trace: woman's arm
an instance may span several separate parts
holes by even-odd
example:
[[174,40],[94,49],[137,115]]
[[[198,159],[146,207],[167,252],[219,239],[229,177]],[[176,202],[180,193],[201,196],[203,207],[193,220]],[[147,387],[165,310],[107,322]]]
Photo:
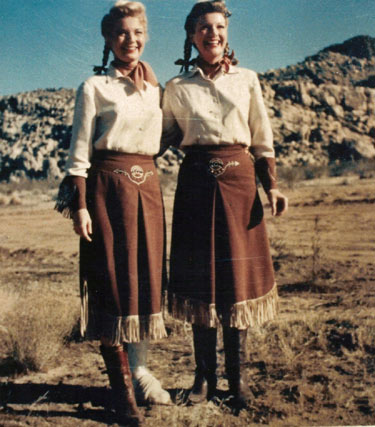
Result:
[[250,97],[249,120],[249,126],[251,134],[251,145],[250,149],[256,160],[263,157],[270,158],[274,158],[275,154],[273,146],[273,134],[271,125],[265,105],[259,80],[255,72],[249,70],[250,74]]
[[261,157],[260,159],[256,160],[255,165],[256,174],[261,182],[264,189],[267,195],[271,208],[272,216],[280,216],[286,213],[288,209],[288,201],[287,197],[282,194],[277,188],[276,165],[275,158],[265,157]]
[[273,146],[273,135],[270,122],[264,102],[258,77],[254,73],[250,93],[250,100],[249,123],[251,134],[251,145],[250,149],[255,158],[255,167],[256,173],[266,193],[271,206],[271,211],[273,216],[280,216],[287,212],[288,206],[288,199],[277,189],[277,180],[275,154]]
[[92,240],[90,236],[92,233],[92,221],[88,211],[85,207],[74,212],[72,217],[73,221],[73,228],[76,233],[76,234],[90,242],[92,241]]
[[86,81],[78,88],[76,98],[71,140],[70,145],[69,157],[66,166],[67,175],[87,177],[87,171],[90,167],[90,160],[92,155],[93,145],[93,140],[95,132],[95,125],[97,112],[95,102],[95,90],[92,84],[88,81]]
[[90,85],[86,82],[81,85],[77,91],[69,156],[66,167],[67,175],[62,182],[60,186],[55,208],[64,215],[73,219],[74,229],[78,235],[91,242],[89,235],[92,231],[91,219],[86,206],[86,184],[87,170],[90,166],[90,160],[92,152],[92,141],[95,130],[95,124],[96,112],[93,89]]

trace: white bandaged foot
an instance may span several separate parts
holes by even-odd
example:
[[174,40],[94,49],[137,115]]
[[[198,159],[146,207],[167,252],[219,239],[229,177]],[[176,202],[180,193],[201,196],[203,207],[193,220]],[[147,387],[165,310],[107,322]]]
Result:
[[143,366],[138,366],[133,373],[133,378],[135,389],[136,396],[137,398],[148,402],[152,404],[168,405],[172,403],[170,395],[167,391],[163,389],[160,382]]

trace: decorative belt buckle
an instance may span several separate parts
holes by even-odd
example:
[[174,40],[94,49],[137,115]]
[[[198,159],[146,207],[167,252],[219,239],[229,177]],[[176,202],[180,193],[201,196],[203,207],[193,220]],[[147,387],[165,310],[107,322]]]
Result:
[[143,168],[141,166],[137,165],[133,165],[130,170],[130,175],[127,171],[119,169],[115,169],[113,172],[118,174],[122,174],[128,177],[130,181],[138,185],[140,185],[144,183],[148,177],[153,175],[153,172],[151,171],[144,172]]
[[208,168],[210,173],[216,178],[224,173],[228,167],[234,166],[238,166],[240,163],[236,161],[232,161],[228,162],[225,166],[223,160],[219,158],[214,158],[209,161],[209,163]]

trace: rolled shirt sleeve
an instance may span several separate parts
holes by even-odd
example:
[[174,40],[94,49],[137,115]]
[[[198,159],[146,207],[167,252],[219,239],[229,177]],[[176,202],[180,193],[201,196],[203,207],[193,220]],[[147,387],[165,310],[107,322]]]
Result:
[[253,71],[251,75],[250,96],[249,125],[251,136],[251,147],[250,149],[256,160],[265,157],[275,157],[275,154],[273,146],[273,134],[270,122],[264,102],[260,85],[259,80],[256,74]]
[[86,81],[79,87],[77,91],[75,109],[73,123],[72,136],[70,146],[69,158],[66,167],[67,175],[87,177],[87,170],[90,166],[90,162],[93,146],[93,138],[95,130],[96,111],[94,93],[94,88]]

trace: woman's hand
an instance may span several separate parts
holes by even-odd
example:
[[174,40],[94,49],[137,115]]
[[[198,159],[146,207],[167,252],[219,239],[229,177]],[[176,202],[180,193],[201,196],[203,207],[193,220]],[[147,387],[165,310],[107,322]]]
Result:
[[91,218],[87,209],[83,208],[85,209],[80,209],[73,213],[73,228],[76,234],[90,242],[92,241],[91,237],[90,236],[92,233],[92,223]]
[[281,193],[278,189],[271,189],[267,194],[268,199],[270,203],[271,207],[272,216],[280,216],[286,213],[288,209],[288,198]]

